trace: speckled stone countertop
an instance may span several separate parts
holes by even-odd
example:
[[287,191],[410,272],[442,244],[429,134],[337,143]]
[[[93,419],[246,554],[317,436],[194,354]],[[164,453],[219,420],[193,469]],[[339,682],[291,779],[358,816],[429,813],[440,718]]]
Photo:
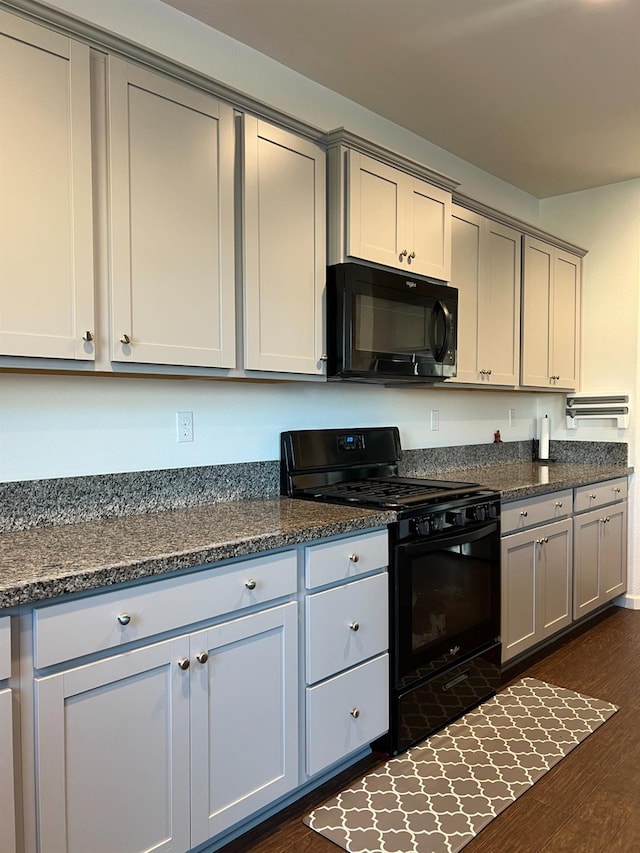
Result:
[[395,514],[274,497],[266,499],[225,502],[205,506],[96,521],[39,528],[0,535],[0,609],[100,588],[289,546],[303,542],[384,525],[395,519]]
[[534,462],[513,462],[504,464],[451,470],[446,473],[450,479],[477,483],[500,492],[502,501],[509,501],[529,496],[533,496],[632,474],[634,468],[627,466],[599,464],[585,464],[554,462],[547,465]]

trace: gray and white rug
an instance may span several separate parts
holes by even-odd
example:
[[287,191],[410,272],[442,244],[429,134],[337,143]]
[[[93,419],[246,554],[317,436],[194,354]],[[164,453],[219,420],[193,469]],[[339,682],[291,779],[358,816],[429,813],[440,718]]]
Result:
[[618,710],[615,705],[530,678],[524,678],[410,750],[394,758],[304,818],[305,824],[351,853],[457,853],[484,827]]

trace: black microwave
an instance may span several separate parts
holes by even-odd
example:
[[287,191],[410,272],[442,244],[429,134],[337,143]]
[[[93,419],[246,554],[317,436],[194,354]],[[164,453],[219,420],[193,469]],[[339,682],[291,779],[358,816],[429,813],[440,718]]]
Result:
[[327,270],[327,378],[391,384],[441,381],[456,375],[458,293],[455,288],[395,271],[368,267],[357,263],[330,265]]

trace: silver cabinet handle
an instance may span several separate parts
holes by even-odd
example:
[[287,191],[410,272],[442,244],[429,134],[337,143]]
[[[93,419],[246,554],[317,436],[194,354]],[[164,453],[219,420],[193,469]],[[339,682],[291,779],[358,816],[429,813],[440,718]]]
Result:
[[328,361],[328,355],[325,353],[324,353],[320,356],[319,361],[324,362]]
[[597,495],[595,494],[590,494],[589,497],[591,499],[596,499],[597,497]]
[[123,345],[127,345],[131,343],[131,340],[129,335],[125,334],[123,334],[120,340],[120,341]]
[[415,251],[413,251],[409,254],[409,258],[411,259],[415,259],[416,255]]
[[254,590],[256,587],[256,581],[252,579],[248,579],[250,580],[245,581],[245,587],[249,590]]
[[401,259],[403,257],[407,257],[408,253],[408,251],[406,248],[401,251],[400,255]]
[[349,627],[352,631],[356,632],[359,630],[360,626],[358,622],[354,621],[355,622],[350,623]]
[[90,342],[94,340],[94,336],[92,332],[87,330],[83,336],[82,335],[82,339],[86,342]]
[[358,553],[354,553],[350,555],[349,556],[349,560],[354,563],[358,563],[360,558]]
[[350,715],[355,719],[358,719],[360,715],[360,710],[356,707],[355,707],[350,711]]
[[621,491],[622,490],[618,487],[615,487],[614,489],[614,493],[620,493]]
[[180,658],[177,663],[179,668],[184,671],[189,669],[190,663],[189,659],[187,658]]
[[520,514],[522,517],[526,517],[528,516],[528,512],[525,510],[523,511],[521,511]]
[[200,664],[204,664],[208,661],[208,657],[209,657],[207,652],[203,651],[204,652],[200,652],[196,655],[196,659]]
[[557,501],[555,504],[555,506],[561,508],[563,505],[562,501]]
[[131,620],[131,618],[130,614],[126,613],[122,613],[118,615],[117,620],[118,621],[120,625],[125,626],[129,624]]

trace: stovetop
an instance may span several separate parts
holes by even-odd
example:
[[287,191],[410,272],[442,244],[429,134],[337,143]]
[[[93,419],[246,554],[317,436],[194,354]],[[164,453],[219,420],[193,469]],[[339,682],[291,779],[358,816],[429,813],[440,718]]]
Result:
[[368,478],[338,482],[330,484],[301,489],[296,494],[301,497],[330,502],[394,509],[429,506],[439,502],[443,499],[474,494],[482,490],[482,487],[476,484],[438,480],[414,478],[402,478],[395,475],[381,478]]

